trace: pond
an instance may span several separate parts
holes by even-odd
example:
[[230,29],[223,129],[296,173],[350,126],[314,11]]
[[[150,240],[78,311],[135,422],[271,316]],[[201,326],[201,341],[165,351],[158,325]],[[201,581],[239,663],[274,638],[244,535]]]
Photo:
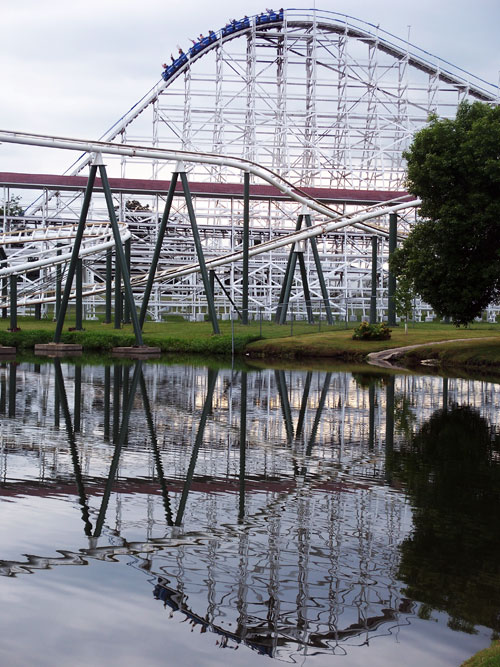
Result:
[[228,658],[235,666],[296,662],[312,667],[332,664],[430,666],[457,665],[495,638],[500,628],[500,437],[496,422],[500,406],[500,384],[434,375],[390,374],[369,369],[307,371],[172,363],[96,364],[55,359],[0,365],[0,587],[0,665],[211,665]]

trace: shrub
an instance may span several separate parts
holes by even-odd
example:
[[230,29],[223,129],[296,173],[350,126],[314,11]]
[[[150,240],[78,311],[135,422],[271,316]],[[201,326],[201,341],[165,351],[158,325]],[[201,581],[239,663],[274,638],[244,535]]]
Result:
[[356,340],[386,340],[391,338],[391,331],[385,322],[373,324],[364,321],[354,330],[352,338]]

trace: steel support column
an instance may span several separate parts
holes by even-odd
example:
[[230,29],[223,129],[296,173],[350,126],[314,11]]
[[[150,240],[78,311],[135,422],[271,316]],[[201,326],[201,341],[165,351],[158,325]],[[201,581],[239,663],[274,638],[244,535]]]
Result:
[[301,276],[302,281],[308,321],[309,325],[314,323],[314,318],[311,301],[310,293],[307,276],[307,271],[304,258],[304,252],[297,252],[298,259]]
[[394,298],[396,287],[396,277],[390,268],[390,260],[392,255],[396,249],[397,243],[397,214],[392,212],[389,216],[389,238],[388,243],[389,261],[388,284],[388,308],[387,312],[388,324],[390,326],[396,326],[396,312]]
[[[130,238],[125,241],[124,246],[125,259],[128,273],[130,276],[131,256],[131,240]],[[130,324],[130,308],[127,300],[125,300],[124,307],[124,324]]]
[[17,323],[17,275],[10,275],[10,324],[9,331],[14,332],[18,330]]
[[[318,251],[316,238],[312,237],[309,240],[310,242],[319,282],[325,308],[325,311],[328,324],[333,325],[333,320],[326,283],[324,276]],[[312,223],[310,214],[304,214],[304,220],[307,227],[311,227]]]
[[201,274],[208,306],[209,315],[212,325],[214,334],[220,334],[220,331],[217,319],[214,300],[210,290],[210,284],[202,247],[196,220],[190,191],[185,172],[181,171],[180,175],[190,221]]
[[83,329],[82,323],[83,317],[82,287],[83,271],[83,263],[81,258],[78,258],[76,268],[76,298],[75,321],[75,329],[79,331]]
[[144,292],[139,319],[141,327],[143,327],[145,319],[157,267],[161,251],[173,199],[178,178],[178,172],[173,172],[163,214],[156,242],[147,282]]
[[129,307],[135,335],[137,345],[142,346],[143,342],[142,334],[136,307],[131,286],[129,273],[127,269],[125,256],[122,245],[110,188],[105,166],[100,163],[99,169],[101,180],[114,237],[117,263],[120,267],[121,271],[121,275],[124,287],[125,297]]
[[121,329],[122,313],[122,304],[121,281],[121,275],[120,266],[115,257],[115,288],[114,325],[114,329]]
[[377,261],[378,243],[378,239],[376,236],[372,236],[372,248],[371,271],[371,287],[370,310],[370,324],[375,324],[377,320]]
[[249,190],[250,176],[249,172],[244,172],[244,190],[243,213],[243,261],[242,292],[242,324],[247,325],[248,323],[248,310],[249,262],[248,251],[249,253]]
[[112,321],[112,250],[110,247],[106,252],[106,281],[105,304],[105,323],[109,325]]
[[[63,295],[59,308],[57,308],[57,297],[56,300],[57,320],[54,338],[54,343],[59,343],[60,341],[74,276],[78,259],[88,213],[97,170],[97,166],[93,165],[90,168],[89,177],[86,188],[78,225],[75,237]],[[60,270],[60,264],[56,269]]]

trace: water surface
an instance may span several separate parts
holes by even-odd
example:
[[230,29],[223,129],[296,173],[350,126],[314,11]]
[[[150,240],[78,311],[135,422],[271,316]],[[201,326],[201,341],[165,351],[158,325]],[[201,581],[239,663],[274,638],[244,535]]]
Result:
[[158,664],[211,665],[228,658],[235,665],[269,664],[276,661],[321,666],[336,660],[343,665],[456,665],[490,642],[499,630],[500,442],[496,425],[500,399],[500,387],[493,383],[426,376],[367,373],[218,369],[186,365],[149,364],[102,366],[52,362],[11,364],[0,367],[0,568],[1,665],[154,665]]

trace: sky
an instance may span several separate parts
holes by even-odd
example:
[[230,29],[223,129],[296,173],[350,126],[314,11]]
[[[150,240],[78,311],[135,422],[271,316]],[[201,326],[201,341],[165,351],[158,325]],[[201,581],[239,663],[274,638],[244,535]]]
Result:
[[[161,65],[180,44],[186,50],[197,35],[221,28],[228,20],[262,12],[271,0],[216,0],[184,0],[175,3],[170,0],[42,0],[3,0],[1,11],[0,68],[0,129],[88,139],[97,139],[160,79]],[[310,2],[298,2],[284,7],[321,9],[344,13],[375,25],[405,40],[410,33],[410,42],[494,84],[498,84],[500,65],[500,41],[497,36],[500,23],[500,2],[496,0],[398,0],[318,0]],[[18,171],[61,174],[77,156],[67,151],[14,146],[4,143],[0,148],[0,171]]]

